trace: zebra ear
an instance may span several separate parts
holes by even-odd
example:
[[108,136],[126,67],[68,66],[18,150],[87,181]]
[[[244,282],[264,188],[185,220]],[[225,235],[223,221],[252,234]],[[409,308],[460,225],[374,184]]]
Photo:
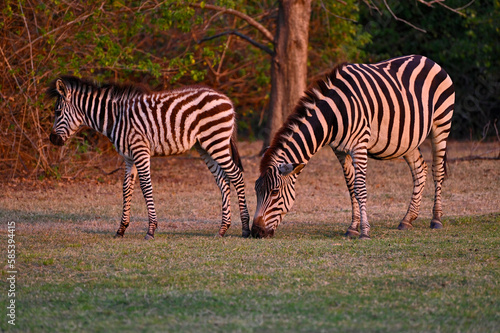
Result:
[[279,172],[284,176],[292,175],[300,173],[300,172],[305,166],[305,164],[303,163],[291,163],[289,164],[281,164],[278,168]]
[[260,153],[261,157],[264,157],[265,154],[270,147],[271,146],[266,146],[268,147],[263,148],[261,152]]
[[66,99],[67,100],[69,100],[70,96],[69,90],[68,89],[66,85],[61,79],[57,79],[56,84],[56,89],[60,96]]

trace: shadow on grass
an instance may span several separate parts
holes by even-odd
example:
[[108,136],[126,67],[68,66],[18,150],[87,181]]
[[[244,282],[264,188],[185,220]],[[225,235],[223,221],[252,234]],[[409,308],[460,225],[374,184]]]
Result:
[[[84,213],[83,214],[54,211],[34,211],[30,212],[19,210],[0,209],[0,220],[30,225],[51,223],[53,228],[65,228],[66,224],[84,234],[101,236],[106,239],[113,239],[119,226],[119,217]],[[312,222],[286,221],[276,229],[275,239],[343,239],[350,221],[334,222]],[[165,239],[175,237],[200,238],[216,238],[220,225],[218,220],[168,219],[159,220],[155,239]],[[398,221],[375,220],[371,222],[372,228],[371,233],[373,239],[400,236],[411,236],[416,233],[430,233],[429,220],[420,217],[414,224],[414,228],[404,231],[397,230]],[[451,228],[467,224],[475,224],[484,228],[491,224],[498,224],[500,220],[500,212],[477,216],[450,216],[443,219],[444,229],[438,232],[445,233]],[[130,226],[123,239],[143,239],[147,231],[147,222],[143,217],[132,218]],[[237,222],[231,226],[225,238],[241,238],[241,223]]]
[[[337,239],[346,238],[345,233],[349,225],[350,221],[338,222],[329,223],[313,222],[304,223],[298,222],[291,222],[285,223],[277,229],[275,236],[285,238],[300,238],[323,239]],[[408,230],[398,230],[399,220],[390,221],[384,220],[376,220],[370,221],[371,229],[370,234],[373,239],[392,237],[396,235],[401,236],[410,236],[416,233],[427,232],[431,232],[434,230],[429,228],[429,221],[426,219],[419,219],[414,222],[414,227]],[[444,218],[445,229],[449,221]]]
[[451,225],[458,226],[466,224],[472,224],[476,223],[487,224],[493,223],[496,224],[500,222],[500,212],[492,213],[483,215],[471,216],[452,216],[446,219],[445,223],[447,222]]
[[18,210],[12,210],[0,209],[0,219],[23,223],[57,222],[72,222],[81,223],[91,221],[100,220],[107,221],[112,219],[107,216],[98,215],[94,214],[80,214],[60,212],[55,211],[53,212],[46,212],[34,211],[30,212]]
[[[215,238],[219,229],[219,224],[213,221],[194,221],[190,219],[167,219],[158,221],[158,227],[155,233],[155,239],[161,239],[174,236],[191,237],[200,237]],[[117,238],[117,240],[130,238],[131,239],[143,239],[147,233],[148,223],[146,220],[142,219],[132,220],[128,228],[125,233],[123,238]],[[111,223],[113,226],[113,231],[93,229],[88,224],[87,226],[83,225],[79,228],[82,232],[89,234],[96,234],[109,235],[113,239],[120,223],[118,219],[107,220],[108,227]]]
[[[120,216],[111,216],[99,214],[86,214],[70,213],[55,211],[31,211],[0,209],[0,220],[7,221],[12,221],[22,224],[28,224],[51,223],[56,228],[60,225],[70,224],[72,228],[76,227],[79,231],[87,234],[110,235],[113,237],[120,224]],[[196,221],[188,219],[166,219],[158,221],[157,235],[180,235],[198,237],[202,236],[213,237],[219,231],[219,223],[210,220]],[[144,237],[147,231],[147,219],[138,217],[137,219],[132,218],[128,229],[125,236],[136,237]],[[198,227],[201,230],[197,231]]]

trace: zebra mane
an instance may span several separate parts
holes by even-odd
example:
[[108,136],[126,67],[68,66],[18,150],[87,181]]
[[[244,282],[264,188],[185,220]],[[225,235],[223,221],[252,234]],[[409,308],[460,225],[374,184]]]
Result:
[[285,122],[275,135],[271,144],[265,152],[260,163],[260,173],[263,174],[276,158],[278,153],[283,149],[284,145],[292,136],[294,132],[293,129],[302,124],[302,120],[307,116],[310,106],[315,104],[318,100],[317,91],[326,96],[330,88],[329,87],[336,79],[338,72],[342,70],[347,63],[344,62],[334,67],[332,71],[323,78],[318,80],[305,91],[305,95],[299,101],[294,111],[290,114]]
[[91,88],[91,90],[112,89],[111,97],[117,99],[121,97],[126,97],[147,94],[151,92],[146,86],[139,84],[123,84],[111,83],[99,84],[94,81],[86,79],[79,78],[75,76],[69,75],[64,75],[52,81],[46,93],[49,98],[56,98],[60,96],[56,88],[56,82],[59,78],[68,85],[74,87],[86,86]]

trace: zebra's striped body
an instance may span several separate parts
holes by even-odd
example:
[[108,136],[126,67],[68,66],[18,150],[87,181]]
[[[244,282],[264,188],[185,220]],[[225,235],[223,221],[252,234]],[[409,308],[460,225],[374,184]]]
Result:
[[243,232],[243,236],[249,236],[249,215],[247,209],[241,163],[234,139],[235,115],[232,103],[226,96],[207,87],[189,87],[163,92],[150,92],[140,87],[111,85],[98,86],[90,82],[69,76],[56,79],[48,92],[50,96],[57,97],[56,108],[56,118],[50,139],[53,144],[61,145],[82,126],[88,126],[107,136],[120,154],[124,157],[126,168],[123,190],[123,212],[120,227],[115,235],[122,236],[129,224],[130,216],[130,202],[136,177],[138,176],[148,210],[149,226],[146,239],[153,238],[157,223],[152,192],[150,173],[150,157],[183,153],[195,146],[215,178],[222,194],[222,224],[218,235],[223,236],[231,224],[230,198],[230,182],[234,185],[238,195]]
[[272,236],[283,215],[290,209],[295,199],[295,183],[298,175],[309,160],[322,146],[330,145],[341,163],[352,203],[352,221],[346,235],[368,238],[370,228],[365,207],[367,196],[365,178],[368,156],[378,159],[390,159],[403,156],[410,167],[414,182],[413,195],[406,215],[399,225],[399,229],[409,228],[417,217],[427,173],[427,167],[418,148],[429,134],[433,145],[433,173],[435,184],[435,198],[431,228],[442,228],[441,188],[445,175],[445,162],[446,142],[450,129],[454,103],[454,90],[452,80],[439,65],[422,56],[406,56],[374,64],[342,64],[323,80],[317,81],[317,87],[309,90],[273,140],[271,147],[267,150],[261,162],[260,177],[256,182],[257,208],[251,234],[257,237]]

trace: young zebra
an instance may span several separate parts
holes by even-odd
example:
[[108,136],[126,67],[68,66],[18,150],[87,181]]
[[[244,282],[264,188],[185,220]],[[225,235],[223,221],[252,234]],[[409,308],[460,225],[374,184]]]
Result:
[[272,144],[263,156],[260,167],[260,178],[256,181],[257,207],[251,233],[256,237],[272,237],[284,214],[289,211],[295,199],[295,183],[299,174],[309,160],[322,146],[330,145],[342,166],[352,205],[352,221],[345,236],[368,238],[370,229],[365,205],[367,197],[365,178],[368,156],[377,159],[391,159],[403,156],[409,166],[413,177],[413,193],[407,213],[399,225],[398,229],[406,229],[411,227],[418,214],[427,173],[427,166],[418,148],[430,133],[433,150],[433,174],[435,185],[435,195],[431,228],[442,228],[441,186],[445,176],[446,141],[450,130],[454,103],[454,90],[452,80],[439,65],[422,56],[411,55],[397,58],[374,64],[343,64],[337,67],[325,79],[317,81],[317,87],[306,91],[306,96],[301,99],[296,109],[273,139]]
[[49,96],[57,99],[55,107],[55,123],[49,140],[56,145],[61,145],[82,126],[88,126],[108,137],[118,151],[124,158],[126,166],[123,188],[123,211],[120,226],[115,237],[122,237],[130,221],[130,203],[137,174],[148,210],[149,226],[145,239],[152,239],[157,225],[157,218],[154,205],[150,172],[150,157],[180,154],[195,146],[215,178],[222,194],[222,222],[219,232],[220,237],[225,234],[231,223],[230,196],[230,182],[234,185],[238,195],[243,237],[249,237],[249,216],[247,208],[241,162],[235,142],[235,113],[231,101],[224,95],[209,88],[200,86],[183,88],[171,91],[151,92],[144,88],[135,86],[122,86],[110,84],[101,86],[70,76],[64,76],[54,81],[48,91]]

